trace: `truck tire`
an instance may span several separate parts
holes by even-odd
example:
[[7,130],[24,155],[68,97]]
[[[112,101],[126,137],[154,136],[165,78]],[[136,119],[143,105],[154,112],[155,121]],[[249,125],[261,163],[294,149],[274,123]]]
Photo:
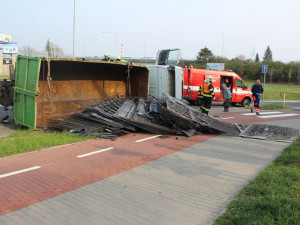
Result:
[[248,98],[244,98],[242,102],[241,103],[243,107],[245,107],[250,106],[251,102]]

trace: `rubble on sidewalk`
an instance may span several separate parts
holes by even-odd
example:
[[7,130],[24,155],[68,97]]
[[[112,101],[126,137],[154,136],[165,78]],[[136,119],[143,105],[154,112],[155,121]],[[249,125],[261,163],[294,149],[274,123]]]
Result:
[[[183,102],[175,98],[168,95],[163,95],[160,99],[150,96],[146,98],[110,99],[93,99],[76,101],[76,103],[81,105],[84,109],[65,118],[51,122],[48,128],[59,130],[64,130],[76,133],[91,135],[99,135],[109,137],[114,137],[131,132],[142,130],[156,134],[162,134],[191,136],[197,133],[203,133],[216,134],[225,133],[229,135],[257,138],[258,134],[253,132],[253,126],[232,124],[220,121],[212,117],[208,116],[189,106]],[[298,130],[289,128],[290,135],[273,135],[274,139],[278,137],[287,141],[293,140],[300,134]],[[265,136],[267,136],[268,131],[261,128],[260,131]],[[268,126],[268,129],[274,133],[272,126]],[[250,130],[248,133],[248,127]]]

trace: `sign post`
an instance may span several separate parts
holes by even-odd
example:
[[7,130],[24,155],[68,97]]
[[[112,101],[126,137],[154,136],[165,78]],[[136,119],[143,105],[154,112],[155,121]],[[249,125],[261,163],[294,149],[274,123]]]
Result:
[[264,87],[263,85],[264,90],[263,97],[263,101],[261,102],[264,102],[264,98],[265,88],[265,80],[268,67],[267,65],[263,65],[262,68],[262,72],[264,75]]

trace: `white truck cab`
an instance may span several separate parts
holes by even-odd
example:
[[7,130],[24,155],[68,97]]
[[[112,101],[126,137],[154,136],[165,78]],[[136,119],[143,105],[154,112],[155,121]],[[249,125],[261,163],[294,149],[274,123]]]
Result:
[[181,67],[177,66],[179,62],[180,58],[181,50],[179,49],[167,49],[165,50],[159,50],[157,54],[156,61],[155,65],[149,66],[150,72],[149,90],[149,94],[156,97],[161,97],[162,94],[167,94],[181,100],[182,99],[183,77],[183,70]]

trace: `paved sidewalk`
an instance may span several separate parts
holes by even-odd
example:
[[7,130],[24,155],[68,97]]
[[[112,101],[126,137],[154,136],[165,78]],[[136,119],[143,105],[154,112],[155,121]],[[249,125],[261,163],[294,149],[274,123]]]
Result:
[[129,224],[168,224],[177,225],[209,224],[225,210],[229,202],[233,200],[241,188],[245,185],[281,153],[288,144],[240,138],[221,135],[161,158],[122,173],[107,178],[47,200],[0,217],[0,224],[106,224],[120,225]]

